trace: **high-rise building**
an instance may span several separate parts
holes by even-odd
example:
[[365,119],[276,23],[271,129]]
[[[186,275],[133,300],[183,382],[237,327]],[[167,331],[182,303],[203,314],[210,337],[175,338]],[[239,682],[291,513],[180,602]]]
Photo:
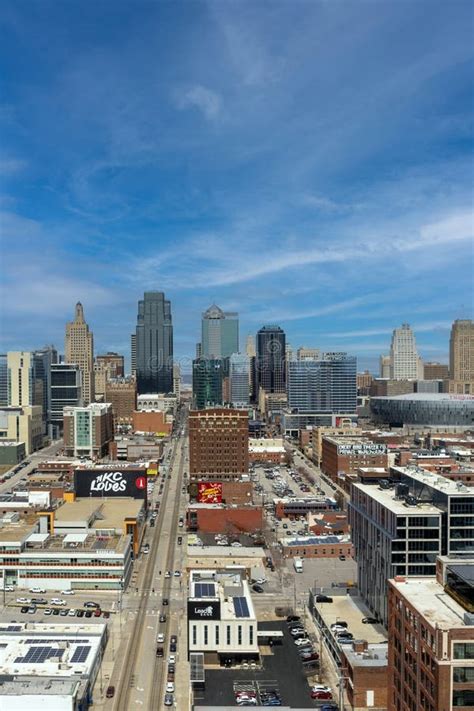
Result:
[[285,347],[285,356],[287,365],[287,367],[289,362],[296,360],[295,352],[292,345],[288,343],[287,343]]
[[[473,595],[474,561],[467,562],[440,557],[438,561],[438,577],[421,577],[407,578],[400,576],[389,581],[388,596],[389,611],[388,658],[388,711],[414,710],[447,711],[451,709],[471,709],[474,705],[474,614]],[[444,560],[447,564],[442,568]]]
[[82,406],[82,375],[79,366],[75,364],[59,363],[53,363],[51,366],[51,402],[50,423],[53,429],[53,435],[55,438],[61,435],[63,431],[63,413],[64,407],[78,407]]
[[108,403],[92,403],[85,407],[64,407],[64,449],[67,456],[96,458],[102,458],[108,454],[109,444],[114,438],[114,428],[112,406]]
[[415,380],[423,378],[423,373],[420,369],[422,365],[417,351],[414,333],[408,324],[405,323],[399,328],[394,329],[392,337],[390,353],[390,378],[396,380]]
[[268,393],[284,393],[286,389],[286,337],[284,332],[279,326],[273,325],[267,325],[258,330],[257,337],[256,374],[257,386],[257,391],[261,388]]
[[176,396],[178,404],[179,403],[181,390],[181,371],[179,363],[173,363],[173,392]]
[[124,356],[114,352],[108,352],[105,354],[96,356],[95,363],[98,369],[106,370],[109,379],[124,378]]
[[379,361],[379,372],[380,378],[385,379],[390,379],[391,375],[390,374],[390,366],[391,360],[389,355],[381,355]]
[[136,408],[136,380],[132,377],[127,378],[119,378],[107,380],[105,387],[105,402],[111,404],[114,418],[115,429],[125,425],[131,425],[133,420],[133,414]]
[[0,354],[0,407],[4,407],[8,406],[8,373],[7,354]]
[[362,373],[357,373],[357,391],[359,395],[369,395],[370,387],[373,381],[373,377],[371,373],[367,370]]
[[246,355],[250,358],[255,357],[256,355],[255,337],[251,334],[248,334],[246,340]]
[[173,330],[170,300],[166,300],[163,292],[153,291],[144,293],[144,299],[138,302],[138,312],[136,333],[137,389],[138,393],[170,393],[173,389]]
[[196,411],[189,411],[189,468],[191,478],[197,478],[203,475],[209,475],[213,479],[235,479],[248,472],[249,455],[248,434],[248,410],[219,408]]
[[225,312],[214,304],[202,314],[202,319],[201,356],[209,358],[220,359],[228,357],[233,353],[239,352],[239,322],[237,313]]
[[287,384],[288,406],[290,410],[296,410],[303,413],[327,413],[352,414],[356,412],[357,403],[356,358],[345,353],[323,353],[319,360],[305,360],[288,362]]
[[77,364],[80,368],[82,373],[82,393],[84,405],[94,402],[93,340],[93,335],[84,319],[83,305],[79,301],[75,308],[75,316],[74,321],[67,323],[66,327],[65,348],[65,362]]
[[136,377],[136,333],[132,334],[131,335],[131,373],[132,377]]
[[229,361],[229,379],[230,401],[234,407],[241,408],[246,408],[249,404],[249,394],[250,388],[249,384],[250,376],[250,358],[245,354],[241,354],[235,353],[230,356]]
[[35,377],[42,383],[42,400],[44,431],[46,435],[47,426],[51,418],[51,371],[52,365],[58,362],[58,353],[54,346],[48,345],[33,353],[35,370]]
[[397,576],[434,576],[436,572],[436,556],[441,555],[472,556],[474,552],[474,491],[460,482],[452,481],[431,472],[410,467],[391,467],[392,477],[398,482],[393,488],[384,488],[374,484],[352,483],[349,514],[358,572],[359,590],[370,610],[386,624],[388,619],[387,604],[387,581]]
[[199,410],[210,406],[223,405],[223,381],[225,373],[224,362],[220,359],[203,358],[193,360],[192,386],[194,407]]
[[474,321],[470,320],[455,320],[452,326],[450,338],[450,359],[449,366],[450,376],[449,391],[455,393],[474,394]]

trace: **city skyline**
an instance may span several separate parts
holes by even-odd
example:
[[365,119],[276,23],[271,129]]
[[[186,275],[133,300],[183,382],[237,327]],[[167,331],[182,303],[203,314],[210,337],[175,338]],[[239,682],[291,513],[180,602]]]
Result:
[[242,336],[274,321],[283,327],[290,343],[354,353],[362,367],[374,369],[395,325],[409,321],[424,359],[447,361],[449,330],[454,318],[472,318],[470,106],[471,5],[460,1],[454,8],[439,3],[382,3],[374,14],[370,5],[338,3],[275,4],[192,3],[181,13],[177,5],[119,4],[113,17],[104,3],[78,7],[44,3],[34,7],[6,1],[0,60],[8,63],[0,115],[2,139],[0,202],[3,252],[1,350],[37,348],[47,338],[58,345],[73,304],[82,301],[99,350],[128,353],[137,297],[145,290],[164,290],[173,305],[176,357],[193,356],[202,310],[215,301],[226,311],[239,311]]

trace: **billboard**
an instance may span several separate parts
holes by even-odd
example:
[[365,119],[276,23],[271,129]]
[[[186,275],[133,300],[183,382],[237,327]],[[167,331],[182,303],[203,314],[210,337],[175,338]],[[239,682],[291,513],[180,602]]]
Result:
[[130,497],[139,499],[146,498],[147,486],[147,478],[143,469],[127,469],[122,470],[111,467],[110,469],[76,469],[74,472],[74,488],[75,492],[78,497],[109,497],[113,496],[122,497]]
[[220,600],[202,600],[200,601],[188,601],[188,620],[220,620]]
[[198,482],[198,492],[197,499],[198,503],[222,503],[222,482]]
[[387,452],[387,448],[385,444],[368,442],[360,442],[344,444],[339,444],[337,447],[337,451],[339,455],[354,456],[363,456],[361,455],[376,456],[385,455]]

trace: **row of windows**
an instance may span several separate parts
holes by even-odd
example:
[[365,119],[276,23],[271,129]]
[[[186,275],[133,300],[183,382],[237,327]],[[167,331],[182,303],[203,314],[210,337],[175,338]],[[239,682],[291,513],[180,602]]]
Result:
[[[214,643],[217,648],[220,643],[220,625],[215,625],[214,632]],[[237,625],[237,643],[240,647],[243,643],[243,629],[242,625]],[[230,646],[232,642],[232,630],[231,625],[226,625],[226,645]],[[203,630],[204,646],[209,646],[209,625],[204,625]],[[254,628],[251,624],[248,629],[248,642],[251,647],[254,643]],[[192,643],[195,647],[197,644],[197,625],[192,625]]]

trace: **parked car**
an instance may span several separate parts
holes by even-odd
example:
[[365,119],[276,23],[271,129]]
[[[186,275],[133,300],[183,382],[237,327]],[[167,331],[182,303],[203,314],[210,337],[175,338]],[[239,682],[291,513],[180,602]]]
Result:
[[181,576],[181,572],[179,570],[175,570],[174,573],[174,577],[179,577]]
[[174,702],[174,698],[172,694],[168,693],[166,693],[164,699],[164,705],[167,706],[172,706]]
[[96,617],[100,617],[101,615],[101,610],[99,609],[95,609],[94,613],[92,614]]
[[5,592],[13,592],[15,590],[15,586],[11,585],[6,585],[4,588]]
[[252,590],[257,593],[263,593],[264,591],[263,587],[260,586],[262,585],[255,584],[253,585],[252,586]]
[[78,609],[77,612],[77,617],[83,617],[84,615],[84,610],[80,609]]
[[172,575],[170,570],[167,570],[165,573],[165,578],[170,578],[171,576]]
[[160,657],[160,658],[164,656],[164,649],[162,646],[158,646],[156,650],[156,657]]
[[36,604],[31,606],[30,605],[27,609],[28,614],[35,614],[37,610]]
[[17,603],[25,605],[26,604],[28,604],[32,601],[28,598],[22,597],[20,597],[16,599],[16,601]]
[[106,698],[113,698],[115,693],[115,687],[112,685],[110,685],[107,689],[106,694]]
[[26,606],[22,606],[20,610],[21,613],[27,613],[29,609],[29,607],[27,604]]
[[165,623],[167,618],[165,613],[163,611],[160,615],[159,620],[160,623]]
[[339,707],[335,704],[325,704],[320,707],[319,711],[339,711]]
[[313,691],[313,689],[310,694],[312,699],[325,700],[330,700],[332,699],[332,695],[330,691],[320,690]]
[[296,622],[300,622],[301,620],[301,616],[291,615],[286,618],[287,623]]
[[331,603],[333,602],[333,598],[322,594],[320,594],[316,596],[316,602],[327,603]]
[[163,598],[162,603],[165,606],[169,605],[169,601],[168,598]]
[[169,693],[173,693],[174,691],[174,682],[170,682],[172,681],[166,683],[166,692]]
[[175,635],[171,635],[170,640],[171,643],[173,644],[177,644],[177,636]]
[[362,623],[367,624],[376,624],[380,621],[375,617],[365,617],[362,619]]
[[77,610],[75,609],[71,609],[68,611],[68,615],[72,617],[75,616],[76,616]]
[[348,624],[347,622],[342,620],[338,620],[337,622],[331,624],[330,627],[332,629],[336,627],[339,627],[348,628]]
[[159,632],[157,636],[157,643],[160,644],[164,643],[165,638],[165,634],[163,632]]
[[49,608],[44,608],[43,613],[44,615],[49,616],[52,614],[52,610]]
[[65,606],[66,605],[66,601],[60,598],[52,598],[50,604],[55,605],[61,606]]
[[75,591],[70,589],[66,590],[61,591],[61,594],[64,595],[75,595]]
[[86,601],[88,602],[84,602],[83,606],[86,608],[100,608],[100,604],[92,601]]
[[48,603],[47,599],[45,598],[31,598],[31,603],[33,604],[40,605],[44,605]]
[[181,545],[182,543],[182,536],[178,536],[177,541],[178,545]]
[[52,614],[55,616],[59,616],[60,610],[57,608],[53,608],[52,610]]
[[339,554],[339,559],[340,561],[344,561],[346,560],[346,556],[341,554],[340,556]]
[[37,593],[42,594],[46,593],[46,590],[42,588],[38,587],[33,587],[29,589],[29,592],[33,593]]
[[170,654],[168,658],[168,664],[170,665],[174,665],[176,662],[176,657],[174,654]]
[[177,645],[174,643],[170,643],[170,652],[176,652],[177,650]]
[[295,645],[298,647],[308,646],[312,646],[310,641],[307,637],[304,637],[294,640]]
[[[85,617],[90,618],[91,618],[93,614],[91,610],[86,610],[84,614]],[[55,610],[54,613],[55,614],[59,611]]]

